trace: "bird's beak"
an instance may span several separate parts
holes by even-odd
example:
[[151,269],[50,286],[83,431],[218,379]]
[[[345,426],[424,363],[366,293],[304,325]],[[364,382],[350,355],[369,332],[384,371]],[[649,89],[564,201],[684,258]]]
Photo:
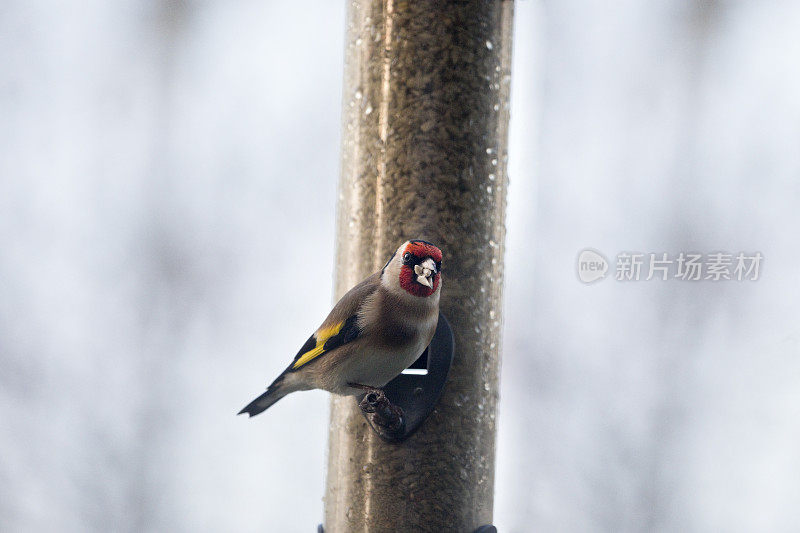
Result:
[[432,289],[433,287],[432,277],[438,272],[434,261],[430,257],[418,265],[415,265],[414,269],[417,276],[417,281],[422,284]]

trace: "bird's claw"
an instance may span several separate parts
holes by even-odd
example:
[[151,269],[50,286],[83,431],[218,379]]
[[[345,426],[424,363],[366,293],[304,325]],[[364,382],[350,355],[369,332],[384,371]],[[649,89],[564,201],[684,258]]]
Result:
[[369,389],[364,396],[359,405],[361,409],[369,418],[374,424],[379,426],[391,433],[401,433],[404,427],[405,423],[404,415],[402,409],[392,404],[381,389]]

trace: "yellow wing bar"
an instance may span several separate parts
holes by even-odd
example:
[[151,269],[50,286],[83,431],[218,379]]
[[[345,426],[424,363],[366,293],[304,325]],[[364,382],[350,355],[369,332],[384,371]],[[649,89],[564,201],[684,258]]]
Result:
[[333,326],[327,328],[323,328],[314,334],[316,342],[316,346],[310,350],[302,354],[291,367],[294,371],[323,353],[325,342],[332,337],[338,334],[345,322],[341,322]]

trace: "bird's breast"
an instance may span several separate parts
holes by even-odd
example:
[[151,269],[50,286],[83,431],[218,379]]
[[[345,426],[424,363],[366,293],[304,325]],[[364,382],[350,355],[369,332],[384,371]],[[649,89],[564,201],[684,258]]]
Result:
[[407,368],[420,356],[430,342],[436,327],[436,321],[437,316],[432,320],[427,320],[415,325],[404,325],[393,328],[384,328],[382,341],[377,343],[364,360],[365,365],[362,370],[364,379],[369,381],[368,385],[382,387]]

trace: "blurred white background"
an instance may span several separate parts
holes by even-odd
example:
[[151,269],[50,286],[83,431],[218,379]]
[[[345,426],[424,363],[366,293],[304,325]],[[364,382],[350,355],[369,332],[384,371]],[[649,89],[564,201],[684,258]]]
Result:
[[[345,2],[169,1],[4,1],[0,12],[0,530],[14,531],[314,531],[321,518],[328,401],[326,393],[308,392],[287,399],[251,422],[234,414],[280,372],[331,303]],[[513,72],[505,332],[497,465],[495,520],[501,531],[791,531],[800,523],[800,364],[798,356],[798,301],[800,156],[800,4],[791,2],[522,0],[517,5]],[[587,246],[606,252],[760,251],[765,257],[757,282],[578,282],[574,268],[578,251]]]

